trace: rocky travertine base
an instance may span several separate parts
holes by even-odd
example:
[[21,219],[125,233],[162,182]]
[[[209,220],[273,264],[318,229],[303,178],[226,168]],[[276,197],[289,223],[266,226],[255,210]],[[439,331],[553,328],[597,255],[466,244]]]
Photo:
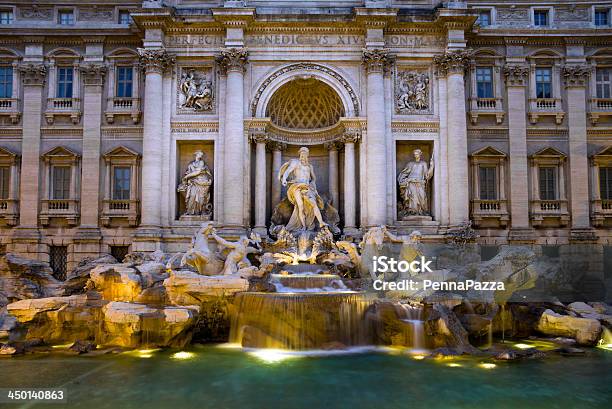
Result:
[[53,277],[51,267],[46,263],[24,258],[13,254],[6,254],[0,258],[0,308],[12,302],[25,299],[58,296],[63,294],[62,283]]

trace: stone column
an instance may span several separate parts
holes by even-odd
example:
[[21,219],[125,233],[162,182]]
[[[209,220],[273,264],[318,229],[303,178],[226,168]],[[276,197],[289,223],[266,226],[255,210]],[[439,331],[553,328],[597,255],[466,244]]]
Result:
[[570,200],[572,236],[579,236],[590,235],[587,231],[590,227],[588,174],[589,170],[588,161],[586,109],[586,88],[591,70],[587,65],[569,65],[564,67],[563,72],[567,94],[569,140],[569,160]]
[[339,180],[338,157],[338,143],[334,142],[326,143],[326,147],[328,150],[328,180],[329,192],[332,202],[332,206],[337,209],[339,209]]
[[343,137],[344,147],[345,150],[344,155],[344,233],[349,235],[356,233],[356,177],[355,154],[355,144],[360,140],[360,133],[355,130],[348,130]]
[[223,223],[226,227],[242,229],[245,227],[245,205],[244,201],[245,179],[245,151],[246,139],[244,133],[243,113],[244,105],[244,96],[243,83],[245,66],[247,62],[248,52],[242,48],[227,48],[222,50],[217,60],[221,67],[227,74],[225,124],[225,132],[224,167],[223,171],[225,183],[223,188],[224,204]]
[[30,229],[36,229],[38,224],[39,202],[40,170],[40,150],[42,98],[46,72],[44,64],[24,64],[18,67],[23,83],[23,130],[21,159],[20,200],[20,228]]
[[161,228],[161,201],[162,169],[161,165],[162,157],[163,100],[162,95],[162,75],[167,68],[174,63],[174,58],[167,53],[165,49],[158,48],[154,49],[139,49],[141,65],[145,71],[144,115],[142,173],[142,215],[141,226],[147,228]]
[[448,51],[447,53],[433,57],[441,76],[446,72],[447,82],[447,125],[448,139],[448,183],[452,190],[452,197],[449,202],[450,225],[457,226],[469,220],[469,198],[467,137],[465,89],[464,80],[464,71],[469,59],[469,53],[464,50]]
[[286,149],[286,144],[275,142],[271,144],[272,156],[272,166],[271,189],[271,205],[273,210],[280,202],[281,200],[281,185],[278,179],[278,175],[282,164],[282,151]]
[[510,198],[509,209],[511,217],[511,230],[509,234],[509,240],[523,241],[531,236],[529,217],[529,174],[529,167],[527,161],[526,108],[526,87],[528,83],[529,67],[522,65],[513,64],[506,66],[504,73],[507,89],[509,140],[510,192]]
[[383,72],[392,63],[392,59],[387,50],[383,49],[365,49],[363,53],[363,63],[366,69],[367,77],[367,135],[365,143],[366,165],[365,173],[366,177],[365,195],[369,203],[374,205],[368,205],[366,221],[368,226],[381,225],[387,224],[387,197],[386,192],[387,154],[385,128],[385,104]]
[[266,161],[266,146],[267,136],[263,133],[256,133],[251,135],[252,142],[256,144],[255,192],[255,230],[260,234],[266,234],[266,180],[267,176]]
[[107,67],[101,64],[88,64],[80,67],[81,72],[84,82],[83,127],[82,177],[81,186],[81,227],[90,227],[97,228],[99,215],[100,155],[100,131],[102,111],[102,93]]

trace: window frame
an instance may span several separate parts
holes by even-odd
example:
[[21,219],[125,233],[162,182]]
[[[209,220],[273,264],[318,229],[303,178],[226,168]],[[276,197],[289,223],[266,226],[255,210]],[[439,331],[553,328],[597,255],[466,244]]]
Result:
[[[592,23],[594,27],[610,27],[611,23],[610,18],[611,20],[611,8],[602,7],[598,6],[593,6],[593,8]],[[597,17],[598,13],[602,13],[606,15],[606,24],[597,24]]]
[[[599,190],[599,196],[601,200],[612,200],[612,164],[608,164],[608,166],[598,166],[599,172],[599,186],[597,187]],[[607,173],[606,177],[606,181],[605,194],[604,193],[603,185],[602,176],[604,169]]]
[[[552,7],[532,7],[531,14],[531,23],[533,27],[546,28],[551,28],[554,20],[553,9]],[[546,24],[536,24],[537,20],[536,19],[536,15],[540,13],[545,13],[546,19]]]
[[[15,12],[13,8],[0,7],[0,25],[10,25],[14,23],[15,21]],[[6,13],[9,17],[6,21],[8,22],[2,22],[4,21],[2,18],[2,13]]]
[[[74,98],[75,66],[61,65],[56,66],[56,83],[55,85],[56,89],[55,98]],[[70,81],[61,79],[61,73],[65,70],[70,70],[64,72],[70,72]],[[63,89],[66,95],[60,95],[63,94],[59,91]],[[70,83],[70,87],[66,86]]]
[[[129,164],[115,164],[117,165],[112,165],[111,174],[112,175],[110,183],[111,183],[111,200],[123,201],[124,200],[131,200],[132,194],[132,178],[133,166]],[[128,186],[127,190],[123,189],[120,191],[117,190],[117,181],[116,172],[118,169],[122,169],[127,170],[127,180]],[[127,193],[126,197],[116,197],[117,192],[123,192],[123,194],[119,196],[125,196],[125,193]]]
[[[49,200],[69,200],[71,195],[72,183],[71,184],[72,172],[72,167],[68,164],[53,164],[50,168],[51,174],[50,179]],[[57,191],[57,187],[56,185],[58,181],[56,178],[56,170],[60,170],[58,169],[62,169],[64,179],[61,181],[63,185],[61,189],[62,192],[61,197],[56,196]]]
[[[131,24],[133,20],[132,21],[131,15],[128,9],[118,9],[117,12],[117,24],[124,25],[129,25]],[[126,13],[128,17],[127,22],[122,22],[122,16],[126,15]]]
[[[595,97],[599,99],[608,99],[612,98],[612,66],[595,66]],[[608,80],[599,80],[599,73],[604,71],[607,71]],[[607,84],[607,97],[605,94],[606,89],[605,85]],[[602,95],[600,95],[600,87],[601,85]]]
[[[555,98],[554,91],[554,81],[553,77],[554,73],[554,70],[552,66],[536,66],[535,69],[534,76],[535,92],[536,98],[541,99],[550,99]],[[538,82],[539,71],[543,70],[548,70],[549,82]],[[543,91],[543,96],[539,96],[539,85],[541,84],[548,85],[548,95],[547,97]]]
[[[134,69],[133,65],[128,65],[118,64],[115,68],[115,89],[114,96],[120,98],[134,98]],[[120,95],[120,90],[122,86],[124,87],[128,86],[126,85],[129,84],[129,95]],[[125,79],[120,78],[120,72],[129,72],[130,74],[129,82]],[[125,93],[125,87],[123,92]]]
[[[14,84],[15,74],[15,70],[12,65],[4,64],[0,63],[0,99],[4,98],[8,99],[15,98],[13,94],[15,83]],[[9,70],[10,75],[3,75],[1,71],[5,69]],[[8,90],[8,94],[3,96],[2,90]],[[4,78],[8,78],[8,82],[5,83],[1,80]]]
[[[77,18],[75,9],[73,8],[58,8],[56,14],[56,23],[61,26],[74,26],[76,23]],[[72,17],[71,22],[69,23],[62,23],[62,16],[65,15],[71,15]]]
[[[496,98],[495,87],[495,82],[494,67],[490,65],[476,65],[474,70],[475,74],[476,88],[476,98]],[[479,80],[479,70],[487,69],[489,73],[490,80],[488,83],[490,84],[490,96],[481,96],[480,93],[481,88],[480,87],[481,82]],[[482,82],[486,84],[487,82]]]
[[[558,185],[559,181],[558,174],[559,170],[557,166],[546,164],[539,164],[538,167],[538,191],[540,200],[545,201],[554,201],[559,200],[559,192]],[[546,196],[542,193],[550,193],[547,185],[544,189],[542,182],[542,175],[543,171],[551,171],[550,175],[552,176],[552,197],[543,197]]]
[[[498,183],[499,185],[498,170],[498,166],[494,164],[478,164],[479,190],[478,192],[480,200],[494,201],[499,200]],[[489,197],[491,192],[493,197]],[[483,178],[483,171],[485,176],[483,180]],[[492,171],[492,175],[488,174]],[[492,176],[492,180],[489,179]]]

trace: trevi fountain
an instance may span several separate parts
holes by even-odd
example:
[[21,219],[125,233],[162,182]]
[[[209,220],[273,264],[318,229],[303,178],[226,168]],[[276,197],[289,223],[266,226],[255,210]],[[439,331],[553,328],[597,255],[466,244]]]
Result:
[[[418,396],[418,406],[451,407],[496,407],[549,407],[548,393],[565,400],[563,407],[582,407],[584,396],[596,406],[609,397],[609,382],[605,380],[610,361],[612,311],[606,303],[559,302],[565,288],[570,284],[557,263],[520,246],[506,248],[490,260],[480,262],[474,242],[475,234],[469,223],[456,229],[445,246],[427,246],[418,230],[406,236],[397,235],[383,225],[370,228],[359,241],[343,234],[338,225],[338,211],[319,194],[308,148],[302,147],[297,156],[282,165],[277,176],[287,193],[274,210],[271,227],[265,237],[254,231],[233,241],[221,238],[213,222],[207,220],[211,175],[201,152],[195,152],[178,188],[185,198],[185,217],[205,217],[185,253],[130,253],[120,262],[109,256],[82,261],[62,282],[54,278],[48,265],[7,253],[0,259],[3,302],[0,317],[1,356],[14,358],[0,361],[4,387],[60,388],[70,395],[71,407],[166,407],[173,402],[182,407],[260,407],[270,407],[281,395],[287,407],[304,408],[315,405],[311,397],[323,393],[331,407],[401,407]],[[417,215],[427,211],[427,182],[435,171],[433,161],[425,162],[419,150],[398,177],[404,213]],[[468,281],[498,283],[486,292],[459,287],[460,291],[436,291],[423,283],[456,284]],[[374,260],[394,258],[409,267],[421,262],[427,268],[377,272]],[[492,392],[476,388],[490,376],[502,378],[504,385]],[[577,382],[587,366],[602,372],[602,381]],[[228,371],[239,377],[241,386],[231,398],[232,387]],[[523,395],[532,381],[542,383],[537,392]],[[393,290],[379,283],[413,283]],[[29,380],[29,373],[42,364],[42,373]],[[371,395],[352,392],[352,388],[373,390]],[[551,374],[572,376],[570,381]]]

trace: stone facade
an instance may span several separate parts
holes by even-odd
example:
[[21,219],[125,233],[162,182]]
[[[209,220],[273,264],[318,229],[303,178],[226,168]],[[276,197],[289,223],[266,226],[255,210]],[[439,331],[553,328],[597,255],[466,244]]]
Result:
[[[308,145],[320,193],[340,212],[342,234],[357,238],[366,227],[383,224],[404,235],[418,229],[426,242],[444,242],[448,230],[471,221],[483,245],[525,244],[540,245],[587,244],[595,253],[600,272],[612,241],[612,188],[601,187],[612,177],[612,50],[610,46],[612,1],[573,5],[561,0],[542,7],[511,2],[408,0],[360,1],[301,1],[299,10],[288,1],[109,0],[69,6],[59,1],[0,1],[4,19],[0,25],[0,66],[11,80],[0,100],[0,166],[5,174],[0,205],[0,241],[4,250],[55,263],[64,256],[69,268],[85,257],[110,251],[184,251],[202,221],[211,219],[224,237],[234,237],[250,229],[266,235],[274,207],[286,193],[276,177],[279,167]],[[418,148],[435,171],[426,184],[428,214],[403,215],[397,177]],[[184,196],[176,191],[195,152],[200,151],[212,175],[206,215],[185,216]]]

